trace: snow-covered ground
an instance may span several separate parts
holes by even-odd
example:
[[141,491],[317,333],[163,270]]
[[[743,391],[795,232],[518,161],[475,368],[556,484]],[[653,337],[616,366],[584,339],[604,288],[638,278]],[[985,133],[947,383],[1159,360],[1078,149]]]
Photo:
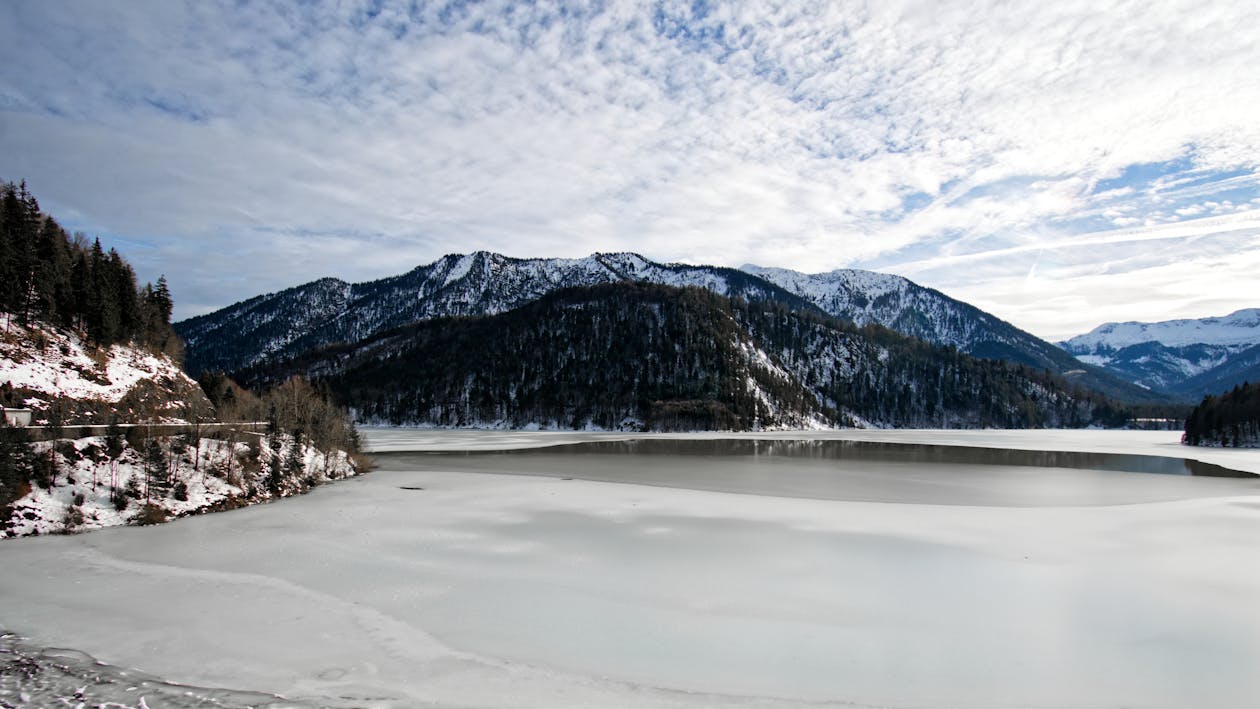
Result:
[[[257,434],[244,434],[244,440],[230,442],[204,437],[197,446],[173,435],[154,438],[164,453],[160,471],[147,473],[144,453],[123,441],[115,457],[108,456],[108,439],[98,436],[33,444],[38,456],[55,460],[57,472],[48,488],[33,484],[26,494],[12,503],[12,519],[0,521],[0,538],[85,531],[135,523],[146,514],[146,504],[161,510],[161,516],[174,518],[229,505],[251,504],[271,498],[266,481],[273,454]],[[301,471],[286,476],[284,495],[293,494],[312,484],[321,484],[357,474],[350,458],[343,450],[327,453],[304,443],[297,452],[301,462],[292,465]],[[282,455],[289,455],[292,438],[283,434]],[[147,489],[149,482],[160,491]],[[297,476],[301,482],[288,479]]]
[[[495,457],[510,471],[519,456],[382,456],[378,472],[275,504],[186,519],[158,527],[110,529],[88,535],[11,540],[0,546],[0,624],[44,647],[73,647],[107,662],[187,684],[268,692],[331,706],[571,707],[832,706],[959,707],[1250,707],[1260,698],[1260,566],[1251,563],[1260,533],[1260,481],[1058,470],[1082,497],[1103,477],[1131,475],[1150,490],[1178,485],[1167,501],[1110,500],[1110,504],[973,505],[804,499],[538,477],[460,473],[468,459]],[[863,436],[900,435],[905,442],[1159,453],[1171,435],[993,432],[844,432]],[[366,434],[374,448],[411,446],[497,449],[589,439],[591,435],[373,431]],[[615,461],[574,454],[558,476]],[[910,464],[887,474],[929,482],[936,472]]]
[[[197,386],[170,357],[119,344],[100,350],[89,349],[78,336],[48,327],[25,327],[13,321],[0,336],[0,382],[6,382],[16,389],[27,389],[50,396],[117,402],[137,384],[143,381],[168,381],[191,387]],[[12,319],[11,315],[0,313],[0,319]],[[40,402],[30,402],[37,409]]]

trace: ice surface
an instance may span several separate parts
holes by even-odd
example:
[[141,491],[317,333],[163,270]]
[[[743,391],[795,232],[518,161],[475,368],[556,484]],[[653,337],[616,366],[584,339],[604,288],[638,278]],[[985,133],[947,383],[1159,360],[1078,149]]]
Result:
[[1077,429],[964,429],[960,430],[858,429],[748,433],[713,432],[699,433],[649,433],[549,431],[496,431],[420,428],[363,427],[362,431],[368,450],[376,452],[480,450],[506,450],[543,447],[590,441],[665,438],[760,440],[842,440],[1044,451],[1090,452],[1187,458],[1260,475],[1260,450],[1189,447],[1180,444],[1181,432]]
[[[1050,469],[1044,474],[1079,486],[1070,505],[1043,496],[1035,468],[1022,468],[1003,496],[1042,500],[1039,504],[926,504],[922,486],[945,471],[893,465],[885,501],[793,498],[566,479],[615,464],[613,458],[541,451],[534,454],[382,456],[382,470],[281,502],[147,528],[112,529],[79,536],[12,540],[0,546],[0,624],[44,647],[73,647],[111,664],[186,684],[258,691],[319,703],[365,706],[798,706],[808,702],[907,707],[1244,707],[1260,699],[1260,568],[1252,562],[1260,529],[1258,481]],[[1170,436],[1093,436],[1091,432],[944,432],[934,442],[1162,451]],[[528,445],[585,435],[371,431],[372,446],[407,447],[406,437],[430,447]],[[535,455],[557,459],[555,477],[461,473],[492,456],[513,470]],[[813,463],[776,462],[774,476],[816,475]],[[1086,505],[1092,485],[1108,498]],[[626,466],[655,465],[627,455]]]

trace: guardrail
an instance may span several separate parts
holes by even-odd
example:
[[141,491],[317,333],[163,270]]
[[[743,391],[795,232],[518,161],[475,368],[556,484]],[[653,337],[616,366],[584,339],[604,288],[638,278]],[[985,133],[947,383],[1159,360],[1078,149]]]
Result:
[[[175,435],[198,430],[203,433],[225,430],[234,430],[247,433],[262,433],[269,423],[264,422],[219,422],[194,424],[148,423],[116,424],[125,433],[134,429],[144,429],[147,434],[163,436]],[[32,441],[47,441],[55,438],[70,439],[108,435],[109,425],[65,425],[58,430],[45,426],[30,426],[22,428]]]

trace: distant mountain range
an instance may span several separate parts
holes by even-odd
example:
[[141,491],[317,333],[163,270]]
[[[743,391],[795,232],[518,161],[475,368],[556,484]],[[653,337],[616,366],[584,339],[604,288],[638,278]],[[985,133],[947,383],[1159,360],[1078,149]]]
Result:
[[978,357],[1003,360],[1046,371],[1126,402],[1160,403],[1167,398],[1101,368],[1082,363],[1063,350],[977,308],[896,276],[851,269],[811,275],[746,265],[742,270],[702,265],[660,264],[633,253],[596,254],[582,259],[517,259],[485,251],[464,255],[452,254],[398,276],[356,285],[327,278],[276,293],[259,296],[174,325],[187,344],[187,365],[193,373],[214,370],[232,372],[264,363],[292,358],[314,349],[342,343],[354,343],[398,327],[435,317],[492,315],[507,312],[561,289],[622,282],[641,282],[678,287],[700,287],[722,296],[781,303],[794,311],[826,314],[861,325],[879,325]]
[[1186,400],[1197,401],[1207,394],[1218,394],[1246,381],[1260,382],[1260,309],[1244,309],[1223,317],[1172,320],[1152,323],[1130,322],[1104,324],[1087,333],[1059,343],[1061,347],[1081,360],[1107,369],[1144,387],[1167,391]]
[[289,359],[271,359],[237,373],[246,384],[269,384],[301,372],[328,388],[364,422],[464,426],[682,430],[828,427],[838,425],[949,427],[1066,427],[1123,422],[1125,413],[1100,396],[1085,392],[1040,369],[972,357],[876,326],[860,327],[827,315],[774,302],[726,298],[706,289],[624,282],[557,290],[519,308],[491,316],[426,319],[352,343],[311,350]]

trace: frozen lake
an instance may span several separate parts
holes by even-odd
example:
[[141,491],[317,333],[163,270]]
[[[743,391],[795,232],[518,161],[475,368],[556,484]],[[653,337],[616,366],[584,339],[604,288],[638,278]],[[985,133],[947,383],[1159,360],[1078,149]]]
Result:
[[1260,563],[1260,480],[1196,476],[1178,454],[1252,473],[1260,469],[1257,451],[1186,451],[1170,435],[1117,432],[853,432],[814,434],[651,436],[629,443],[624,435],[368,430],[382,469],[281,503],[183,520],[157,528],[107,530],[82,536],[15,540],[0,544],[0,626],[27,637],[33,647],[72,647],[106,662],[185,684],[280,694],[311,706],[782,706],[1011,707],[1246,707],[1260,703]]

